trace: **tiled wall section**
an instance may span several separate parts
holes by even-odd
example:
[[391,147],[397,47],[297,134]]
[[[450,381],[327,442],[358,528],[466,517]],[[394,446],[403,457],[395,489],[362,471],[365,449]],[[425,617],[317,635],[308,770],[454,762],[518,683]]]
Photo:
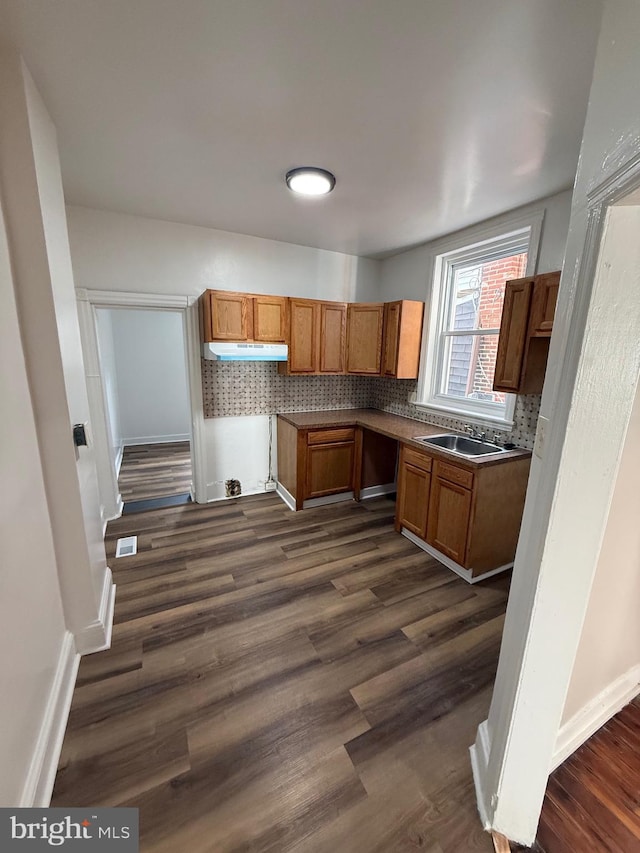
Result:
[[[416,380],[398,380],[378,378],[369,378],[371,389],[370,406],[388,412],[434,424],[453,430],[461,430],[465,422],[464,419],[442,416],[426,412],[409,403],[409,396],[415,392],[417,384]],[[517,446],[532,449],[534,441],[541,397],[537,394],[517,397],[514,415],[514,426],[510,432],[487,426],[487,434],[499,433],[502,437],[510,436],[510,440]]]
[[370,389],[368,379],[355,376],[285,376],[277,373],[277,363],[253,362],[238,362],[218,363],[202,359],[203,402],[205,418],[216,417],[268,414],[272,413],[331,409],[368,407],[370,403]]
[[[443,417],[425,412],[409,403],[409,397],[416,389],[416,381],[350,376],[286,376],[278,374],[276,363],[248,362],[219,363],[202,360],[204,414],[206,418],[266,414],[286,412],[369,407],[439,425],[448,429],[460,430],[464,423],[463,419]],[[518,446],[532,449],[540,403],[539,395],[518,396],[514,418],[516,423],[510,434],[511,440]],[[488,427],[489,434],[498,431]]]

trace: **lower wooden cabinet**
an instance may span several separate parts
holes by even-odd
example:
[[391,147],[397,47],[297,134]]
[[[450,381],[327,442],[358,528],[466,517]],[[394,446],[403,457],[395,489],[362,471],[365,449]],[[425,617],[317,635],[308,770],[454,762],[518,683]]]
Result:
[[436,471],[432,481],[428,517],[427,530],[425,538],[428,543],[460,565],[465,565],[470,522],[472,493],[469,489],[451,482],[439,475],[437,462]]
[[471,570],[474,576],[510,564],[514,559],[524,505],[530,462],[528,457],[512,460],[508,464],[486,465],[476,468],[432,458],[429,454],[408,445],[402,445],[398,475],[398,493],[396,509],[396,530],[406,528],[439,552],[463,568]]
[[355,450],[355,441],[332,442],[307,447],[306,484],[305,499],[324,496],[353,490],[353,481]]
[[305,500],[353,491],[361,450],[361,432],[354,427],[332,427],[300,430],[278,417],[278,481],[289,493],[295,502],[296,509],[301,509]]
[[398,473],[396,512],[396,520],[395,525],[398,532],[403,526],[420,538],[426,540],[427,521],[431,481],[431,473],[432,461],[430,457],[403,445],[401,451]]

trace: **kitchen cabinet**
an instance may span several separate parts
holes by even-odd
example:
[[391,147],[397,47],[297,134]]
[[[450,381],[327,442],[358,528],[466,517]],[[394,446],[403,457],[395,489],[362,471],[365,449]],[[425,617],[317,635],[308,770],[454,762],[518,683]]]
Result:
[[333,427],[305,430],[299,430],[279,416],[277,429],[278,483],[288,492],[295,504],[295,509],[302,509],[305,500],[353,491],[361,458],[362,434],[355,426]]
[[346,325],[347,307],[346,303],[319,302],[320,323],[318,369],[318,373],[335,374],[341,374],[345,372]]
[[379,375],[381,370],[381,363],[384,311],[384,303],[356,303],[348,305],[347,318],[347,347],[346,368],[348,374]]
[[289,373],[313,373],[317,372],[318,356],[317,346],[318,342],[318,304],[315,300],[290,299],[289,357],[286,365],[279,365],[279,370]]
[[287,323],[287,301],[285,297],[212,290],[206,290],[201,298],[202,338],[204,342],[219,341],[239,342],[244,341],[282,343],[286,341]]
[[398,533],[403,527],[409,530],[421,539],[426,540],[428,514],[431,484],[431,478],[432,458],[426,454],[402,444],[398,472],[397,494],[395,526]]
[[469,484],[473,484],[473,474],[456,466],[436,462],[431,488],[426,541],[435,548],[460,565],[465,565],[470,522],[472,492]]
[[283,297],[273,296],[256,295],[251,298],[253,309],[253,340],[259,342],[285,343],[287,339],[287,299]]
[[355,445],[355,431],[352,427],[342,429],[330,429],[310,431],[307,436],[305,499],[320,497],[353,490],[354,480]]
[[493,386],[494,390],[510,393],[532,394],[542,392],[549,350],[549,340],[552,330],[560,278],[560,271],[507,282],[499,337]]
[[290,375],[301,374],[344,374],[345,361],[346,303],[304,299],[289,299],[289,356],[287,364],[279,365],[279,371]]
[[414,379],[418,377],[419,362],[421,346],[424,303],[416,301],[403,300],[384,304],[384,334],[381,372],[383,376],[400,379]]
[[502,464],[477,465],[446,461],[409,445],[401,444],[395,526],[397,531],[408,530],[420,540],[421,546],[440,559],[445,558],[457,566],[463,576],[469,579],[511,564],[514,559],[524,505],[530,462],[528,457],[516,458]]

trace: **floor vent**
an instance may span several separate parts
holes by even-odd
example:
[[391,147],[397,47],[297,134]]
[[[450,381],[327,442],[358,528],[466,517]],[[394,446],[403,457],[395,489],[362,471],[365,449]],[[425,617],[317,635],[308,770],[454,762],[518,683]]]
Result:
[[137,552],[137,536],[124,537],[117,540],[116,550],[115,554],[116,558],[135,555]]

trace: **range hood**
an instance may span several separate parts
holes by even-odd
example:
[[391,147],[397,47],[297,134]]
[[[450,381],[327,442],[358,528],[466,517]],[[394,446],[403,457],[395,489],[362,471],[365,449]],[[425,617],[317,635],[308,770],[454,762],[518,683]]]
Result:
[[208,360],[221,361],[266,361],[287,362],[288,348],[286,344],[275,344],[215,342],[203,344],[203,357]]

